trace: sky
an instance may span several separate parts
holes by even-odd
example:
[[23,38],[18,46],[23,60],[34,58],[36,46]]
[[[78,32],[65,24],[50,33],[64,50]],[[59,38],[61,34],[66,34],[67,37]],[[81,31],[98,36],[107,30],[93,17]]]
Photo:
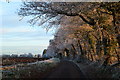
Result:
[[47,31],[44,28],[36,26],[30,26],[30,24],[26,22],[30,19],[29,18],[25,18],[21,21],[19,21],[20,17],[21,16],[18,16],[17,12],[20,7],[22,3],[20,2],[13,2],[11,1],[10,3],[4,2],[0,2],[0,54],[17,54],[26,53],[41,54],[43,51],[43,49],[46,49],[49,44],[49,40],[54,38],[53,37],[54,31],[45,32]]

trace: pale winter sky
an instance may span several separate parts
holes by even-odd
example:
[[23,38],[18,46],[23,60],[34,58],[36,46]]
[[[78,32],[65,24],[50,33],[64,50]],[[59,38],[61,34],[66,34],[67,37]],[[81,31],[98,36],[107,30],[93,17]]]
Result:
[[[34,26],[36,27],[29,26],[31,25],[27,23],[27,20],[29,20],[29,18],[26,18],[21,21],[19,21],[20,17],[17,15],[17,11],[20,7],[21,3],[22,0],[1,0],[0,3],[0,54],[9,54],[14,53],[12,54],[17,53],[17,54],[24,53],[33,53],[35,54],[42,53],[42,52],[45,47],[46,49],[49,44],[49,40],[53,38],[53,34],[54,32],[49,31],[51,32],[46,33],[45,29],[44,29],[40,27],[38,27]],[[80,1],[75,0],[71,0],[72,1],[77,1],[75,2],[83,1],[83,2],[87,1],[89,2],[90,0],[78,0]],[[109,1],[107,0],[91,0],[93,1]],[[40,1],[49,1],[47,0],[37,0]],[[10,3],[5,2],[7,1],[10,1]],[[118,0],[113,0],[115,1],[120,1]],[[31,0],[26,0],[29,1]],[[56,0],[52,0],[55,1],[56,1]],[[111,1],[112,1],[112,0],[108,0]],[[65,1],[67,0],[65,0],[63,0]],[[68,0],[69,2],[70,0]],[[60,0],[57,0],[58,1]]]
[[20,2],[13,2],[11,1],[10,3],[4,2],[1,1],[0,4],[0,54],[14,54],[18,53],[16,54],[25,53],[31,53],[38,54],[42,53],[42,52],[45,47],[46,49],[49,44],[49,40],[53,38],[53,33],[55,32],[51,31],[50,31],[46,33],[46,30],[41,27],[36,26],[32,27],[29,23],[27,23],[28,18],[24,18],[21,22],[20,20],[19,22],[20,16],[17,15],[17,11],[20,7],[22,3]]

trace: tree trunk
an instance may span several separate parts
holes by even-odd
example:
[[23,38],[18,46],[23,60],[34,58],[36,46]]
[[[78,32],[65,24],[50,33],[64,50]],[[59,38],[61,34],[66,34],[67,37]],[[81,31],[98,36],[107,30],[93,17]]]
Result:
[[71,45],[73,49],[73,53],[71,54],[73,54],[73,58],[75,58],[76,52],[76,50],[73,44],[71,44]]
[[113,20],[113,26],[116,26],[116,19],[115,12],[112,12]]
[[96,54],[100,56],[101,56],[101,50],[102,50],[101,46],[101,42],[102,41],[98,40],[96,46]]
[[110,58],[110,56],[107,56],[105,59],[104,64],[103,62],[103,66],[107,66],[109,62]]
[[115,32],[117,35],[116,39],[117,39],[119,46],[120,49],[120,38],[119,27],[117,27],[116,22],[116,13],[114,12],[112,12],[113,20],[113,27],[114,25]]
[[119,58],[120,60],[119,53],[118,55],[116,48],[115,50],[115,54],[116,52],[118,62],[120,62],[120,61]]
[[82,47],[80,43],[80,40],[78,40],[78,44],[81,52],[81,55],[84,55]]
[[109,51],[110,45],[110,39],[105,37],[103,39],[103,43],[102,41],[104,48],[104,55],[106,55],[110,54],[110,49]]
[[119,49],[120,47],[120,34],[118,34],[116,40],[117,38],[117,42],[119,45]]
[[90,53],[88,53],[88,58],[90,61]]
[[92,61],[94,61],[93,55],[91,54],[90,53]]

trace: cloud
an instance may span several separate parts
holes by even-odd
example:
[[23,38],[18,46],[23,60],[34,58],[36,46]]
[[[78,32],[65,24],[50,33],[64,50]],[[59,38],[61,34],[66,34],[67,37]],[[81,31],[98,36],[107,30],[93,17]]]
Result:
[[21,41],[25,40],[23,41],[32,40],[43,40],[44,42],[45,38],[47,40],[52,38],[53,37],[52,33],[53,34],[52,32],[46,33],[46,31],[40,28],[38,29],[30,27],[17,27],[13,28],[0,28],[0,40],[3,39],[1,40],[8,41],[19,41],[23,40]]
[[7,33],[11,33],[20,32],[35,32],[35,30],[33,29],[27,28],[23,27],[25,28],[21,27],[16,27],[10,28],[2,27],[4,28],[0,28],[0,34],[4,34],[3,35]]
[[0,36],[0,40],[2,40],[2,46],[28,46],[28,45],[30,46],[33,45],[31,46],[35,45],[33,46],[38,45],[48,45],[49,44],[49,40],[53,38],[53,35],[50,33],[46,34],[44,30],[40,28],[38,29],[31,27],[14,27],[10,28],[6,27],[4,28],[0,28],[0,32],[2,32]]

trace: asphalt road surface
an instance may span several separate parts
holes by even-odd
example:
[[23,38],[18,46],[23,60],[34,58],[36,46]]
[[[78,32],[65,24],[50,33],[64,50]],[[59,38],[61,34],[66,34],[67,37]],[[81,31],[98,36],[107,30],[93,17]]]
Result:
[[59,79],[62,78],[73,78],[76,79],[74,78],[79,79],[82,80],[80,79],[88,80],[90,80],[86,78],[84,74],[83,76],[83,74],[78,66],[74,63],[70,61],[62,60],[64,61],[61,61],[57,67],[50,73],[46,76],[46,79],[55,78]]

